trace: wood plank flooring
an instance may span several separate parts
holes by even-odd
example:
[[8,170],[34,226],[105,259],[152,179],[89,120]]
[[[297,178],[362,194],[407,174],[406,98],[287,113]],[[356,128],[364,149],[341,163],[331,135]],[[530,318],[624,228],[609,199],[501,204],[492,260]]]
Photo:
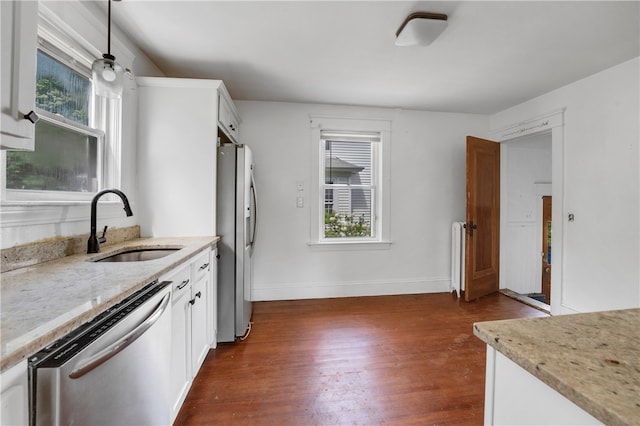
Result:
[[483,420],[485,359],[485,345],[473,335],[472,324],[478,321],[543,316],[547,314],[498,293],[467,304],[448,293],[431,294],[267,302],[254,303],[253,329],[247,340],[233,344],[224,344],[209,353],[176,420],[175,425],[399,425],[456,424],[482,425]]

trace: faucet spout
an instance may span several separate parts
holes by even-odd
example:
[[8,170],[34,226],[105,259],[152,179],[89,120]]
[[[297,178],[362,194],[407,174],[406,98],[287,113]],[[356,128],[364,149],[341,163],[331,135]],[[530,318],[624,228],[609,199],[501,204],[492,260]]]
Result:
[[[88,240],[87,251],[88,254],[93,253],[98,253],[100,248],[100,242],[105,242],[106,240],[104,233],[99,240],[96,234],[97,210],[97,204],[100,197],[107,193],[114,193],[120,197],[124,205],[124,210],[127,216],[129,217],[133,215],[128,199],[122,191],[115,189],[106,189],[99,192],[93,197],[91,204],[91,215],[90,236]],[[105,232],[106,234],[106,226],[105,228]]]

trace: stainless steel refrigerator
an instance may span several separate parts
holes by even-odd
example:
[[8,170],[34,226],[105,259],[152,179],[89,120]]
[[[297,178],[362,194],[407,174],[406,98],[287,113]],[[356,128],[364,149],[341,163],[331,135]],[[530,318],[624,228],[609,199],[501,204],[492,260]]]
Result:
[[217,164],[217,233],[222,237],[218,244],[219,252],[218,301],[218,325],[217,342],[233,342],[237,338],[245,336],[250,330],[250,323],[252,312],[251,294],[252,274],[252,259],[256,230],[257,208],[257,198],[254,180],[254,165],[252,151],[245,145],[238,145],[227,143],[218,147]]

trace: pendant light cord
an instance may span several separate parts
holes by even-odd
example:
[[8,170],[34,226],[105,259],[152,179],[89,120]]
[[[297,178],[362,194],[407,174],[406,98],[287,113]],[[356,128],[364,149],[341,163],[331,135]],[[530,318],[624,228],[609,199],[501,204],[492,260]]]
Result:
[[111,54],[111,50],[110,52],[111,46],[111,0],[108,0],[108,45],[107,52],[110,56]]

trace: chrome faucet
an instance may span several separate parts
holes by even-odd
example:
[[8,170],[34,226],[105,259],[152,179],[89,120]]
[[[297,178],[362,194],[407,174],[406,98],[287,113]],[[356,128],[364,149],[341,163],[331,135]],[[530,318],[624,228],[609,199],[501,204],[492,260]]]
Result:
[[99,198],[106,193],[113,193],[117,195],[122,199],[126,216],[129,217],[133,215],[133,213],[130,207],[129,202],[126,196],[122,191],[115,189],[107,189],[97,193],[92,199],[91,208],[91,231],[88,243],[87,254],[98,253],[100,248],[100,243],[106,242],[106,234],[107,226],[105,226],[102,236],[98,238],[96,235],[96,229],[97,203]]

